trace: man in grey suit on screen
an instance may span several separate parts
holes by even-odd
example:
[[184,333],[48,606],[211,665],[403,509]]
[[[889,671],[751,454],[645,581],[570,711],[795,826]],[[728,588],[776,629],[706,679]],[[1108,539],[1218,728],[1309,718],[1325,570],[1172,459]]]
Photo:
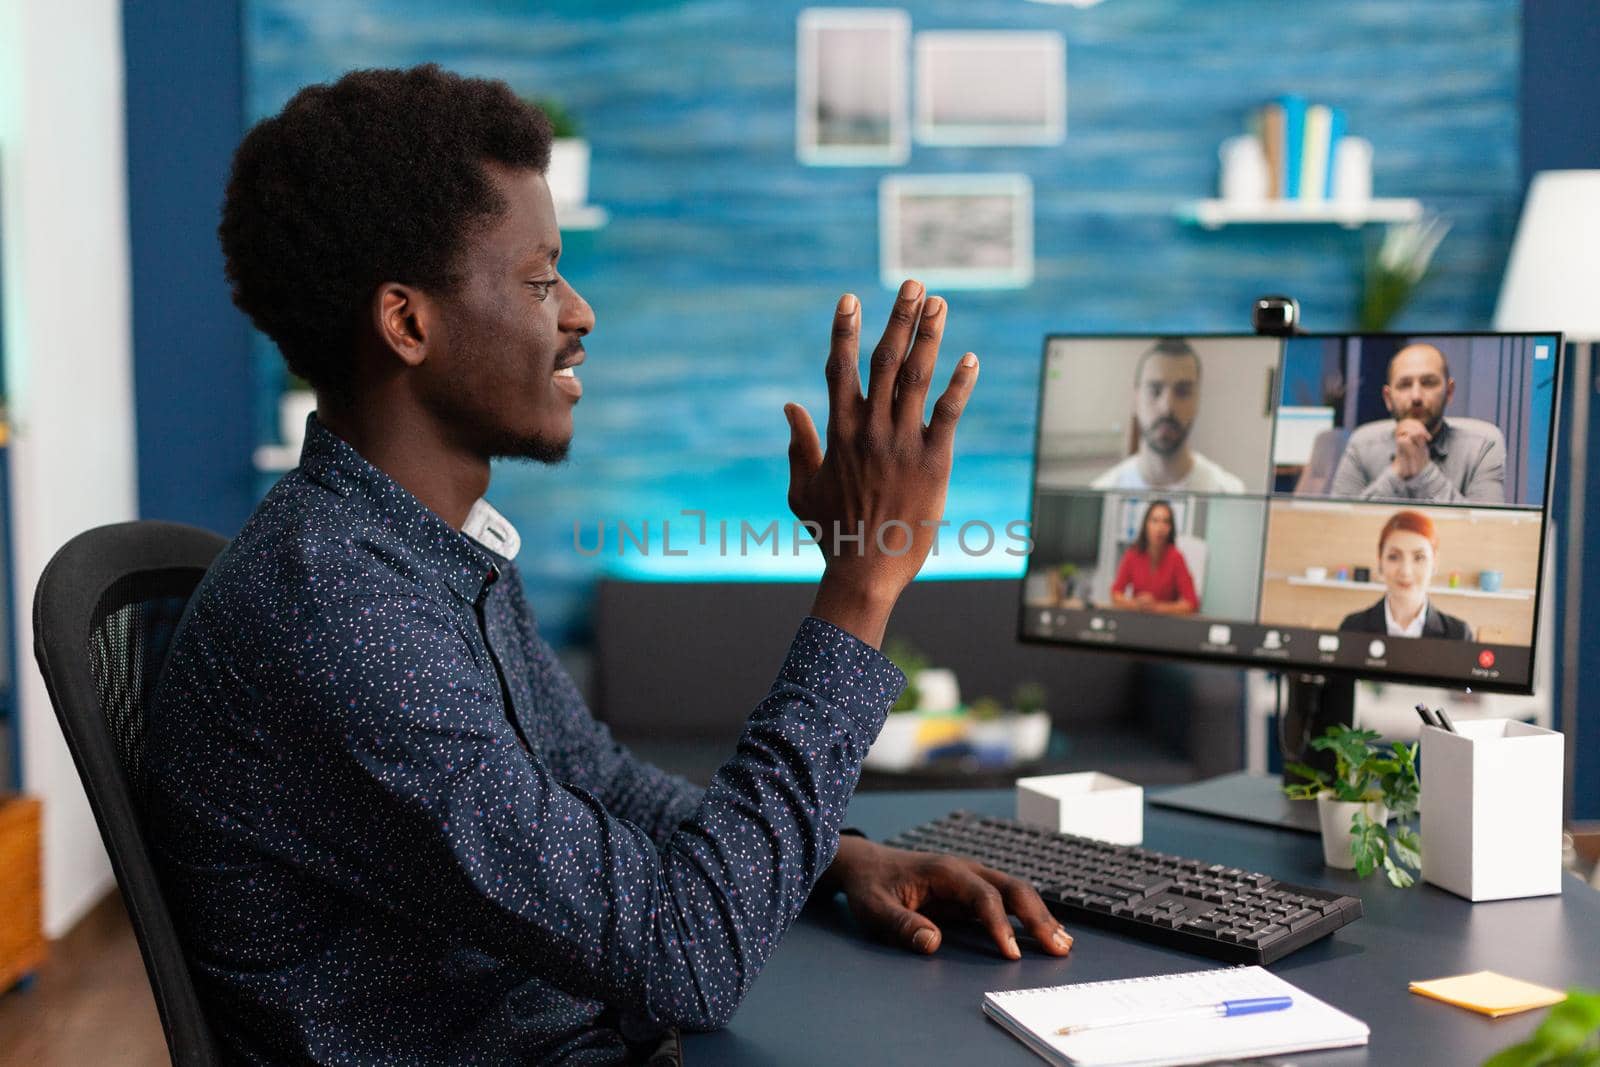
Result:
[[1352,433],[1333,478],[1329,495],[1369,500],[1400,500],[1439,503],[1505,503],[1506,444],[1499,428],[1484,420],[1443,417],[1456,388],[1445,356],[1434,344],[1414,343],[1399,350],[1390,361],[1383,397],[1393,419],[1363,424]]

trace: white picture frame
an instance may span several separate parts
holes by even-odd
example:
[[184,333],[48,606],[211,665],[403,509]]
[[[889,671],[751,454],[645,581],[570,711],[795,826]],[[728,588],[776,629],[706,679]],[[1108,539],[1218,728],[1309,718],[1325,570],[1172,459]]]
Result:
[[1066,133],[1066,43],[1062,34],[1052,31],[924,31],[915,35],[916,95],[914,130],[918,142],[931,145],[1047,145],[1063,143]]
[[880,183],[880,268],[883,285],[896,289],[906,277],[914,277],[930,288],[959,289],[1022,288],[1031,283],[1033,275],[1033,201],[1031,180],[1023,174],[985,174],[981,175],[900,175],[884,177]]
[[797,27],[796,112],[796,154],[802,164],[826,166],[879,166],[904,164],[910,155],[909,76],[910,16],[902,9],[806,8],[799,13]]

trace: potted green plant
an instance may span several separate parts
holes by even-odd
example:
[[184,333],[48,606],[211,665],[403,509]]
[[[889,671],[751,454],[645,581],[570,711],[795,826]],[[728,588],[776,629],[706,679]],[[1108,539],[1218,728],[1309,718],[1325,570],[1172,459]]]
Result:
[[589,142],[583,138],[580,126],[574,115],[558,101],[547,97],[523,99],[542,111],[551,122],[553,138],[550,161],[546,176],[546,181],[556,208],[581,206],[587,202],[591,151]]
[[1366,255],[1357,322],[1363,331],[1375,332],[1385,330],[1410,301],[1428,272],[1434,253],[1450,229],[1450,222],[1436,215],[1421,221],[1387,226],[1382,238]]
[[1058,566],[1053,573],[1054,597],[1057,604],[1062,604],[1074,597],[1076,591],[1075,587],[1079,569],[1078,564],[1069,562]]
[[1047,691],[1042,684],[1032,681],[1019,683],[1013,692],[1011,704],[1013,713],[1010,717],[1014,756],[1017,761],[1035,760],[1043,757],[1048,747],[1052,723],[1046,705]]
[[919,734],[921,727],[921,718],[918,714],[923,699],[916,680],[928,666],[928,659],[908,641],[897,639],[886,642],[883,652],[906,678],[905,688],[890,710],[890,715],[864,760],[865,765],[875,769],[901,771],[914,766],[920,758]]
[[1319,751],[1332,751],[1336,761],[1333,775],[1299,762],[1286,764],[1286,772],[1305,780],[1284,785],[1285,793],[1293,799],[1317,800],[1326,864],[1341,869],[1353,869],[1364,878],[1381,865],[1389,881],[1397,887],[1411,886],[1420,867],[1420,838],[1410,820],[1416,813],[1421,789],[1416,767],[1417,744],[1395,742],[1383,747],[1376,731],[1359,730],[1338,724],[1311,743]]
[[1015,761],[1013,738],[1008,715],[1002,703],[992,696],[982,696],[965,707],[965,712],[970,721],[968,732],[968,740],[981,762],[1003,765]]
[[1536,1031],[1528,1040],[1506,1048],[1485,1061],[1482,1067],[1600,1067],[1600,990],[1568,989],[1566,1000],[1552,1007]]

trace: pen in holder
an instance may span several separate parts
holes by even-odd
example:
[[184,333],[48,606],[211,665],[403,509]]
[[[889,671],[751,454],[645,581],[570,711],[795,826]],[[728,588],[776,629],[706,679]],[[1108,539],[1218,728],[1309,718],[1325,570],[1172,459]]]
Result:
[[1475,902],[1560,893],[1561,889],[1562,788],[1564,765],[1564,735],[1512,719],[1458,721],[1454,732],[1427,725],[1421,730],[1421,872],[1424,880]]

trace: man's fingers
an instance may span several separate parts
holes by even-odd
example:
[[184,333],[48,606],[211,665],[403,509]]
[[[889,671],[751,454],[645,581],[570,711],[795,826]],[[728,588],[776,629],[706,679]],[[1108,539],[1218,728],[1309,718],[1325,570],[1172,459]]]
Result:
[[893,409],[896,425],[921,431],[923,411],[945,324],[947,304],[937,296],[926,298],[911,348],[898,371]]
[[791,403],[784,406],[784,412],[791,428],[791,437],[789,449],[791,502],[795,492],[802,488],[821,466],[823,455],[816,429],[806,409],[800,405]]
[[928,437],[930,444],[947,448],[953,441],[956,425],[965,407],[977,379],[979,370],[977,356],[969,351],[962,357],[953,373],[948,387],[935,403],[928,427]]
[[826,370],[830,402],[830,429],[852,423],[861,400],[858,365],[860,306],[855,296],[847,293],[842,296],[837,306],[831,337],[830,352]]
[[1005,903],[998,889],[974,870],[969,869],[965,873],[966,883],[960,896],[971,910],[974,918],[986,928],[1003,954],[1009,959],[1019,959],[1021,954],[1006,910]]
[[896,943],[909,950],[922,954],[932,954],[942,944],[942,932],[931,919],[910,907],[893,892],[880,888],[861,897],[852,897],[850,901],[851,909],[857,920],[868,933],[883,940]]
[[894,939],[910,950],[923,954],[932,954],[940,945],[942,938],[940,929],[927,917],[896,902],[888,904],[884,920],[886,929],[892,930]]
[[868,416],[874,420],[887,419],[891,409],[896,379],[906,353],[922,307],[923,287],[915,280],[907,280],[901,287],[882,337],[871,358],[867,396]]
[[1073,939],[1049,911],[1033,886],[1016,878],[985,868],[982,874],[999,889],[1008,910],[1022,922],[1024,929],[1040,943],[1047,951],[1057,955],[1066,955],[1070,950]]

